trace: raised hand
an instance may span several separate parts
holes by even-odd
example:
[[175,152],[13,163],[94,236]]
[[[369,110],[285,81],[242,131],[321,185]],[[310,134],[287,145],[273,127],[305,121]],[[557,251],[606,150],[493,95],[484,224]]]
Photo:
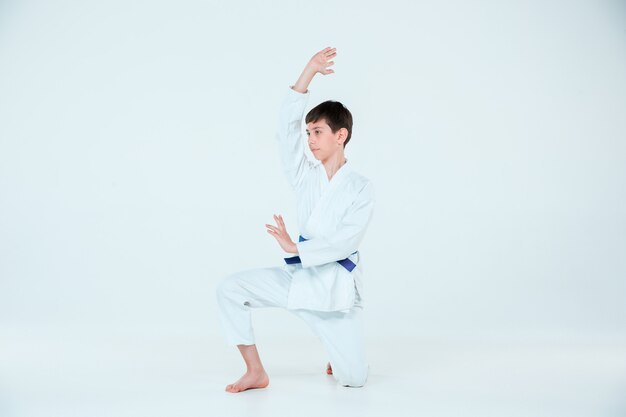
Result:
[[277,227],[266,223],[267,232],[274,236],[281,247],[285,252],[290,253],[297,253],[297,248],[296,244],[292,241],[287,231],[283,220],[281,215],[274,215],[274,220],[276,221]]
[[300,76],[292,88],[296,91],[302,93],[307,93],[309,85],[314,76],[318,73],[325,75],[334,73],[334,70],[327,67],[334,65],[334,61],[330,61],[337,55],[336,48],[327,47],[315,54],[309,61],[302,72]]
[[334,73],[334,70],[327,68],[334,65],[334,61],[330,60],[336,56],[336,48],[327,47],[317,53],[312,57],[307,65],[311,69],[324,75]]

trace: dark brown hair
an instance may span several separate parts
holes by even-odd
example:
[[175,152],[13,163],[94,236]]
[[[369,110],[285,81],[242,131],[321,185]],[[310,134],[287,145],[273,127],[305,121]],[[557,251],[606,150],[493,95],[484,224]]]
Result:
[[305,123],[314,123],[322,119],[327,123],[333,133],[335,133],[342,128],[347,128],[348,134],[344,143],[344,149],[351,137],[353,122],[352,116],[349,110],[340,102],[330,100],[319,104],[308,112],[305,118]]

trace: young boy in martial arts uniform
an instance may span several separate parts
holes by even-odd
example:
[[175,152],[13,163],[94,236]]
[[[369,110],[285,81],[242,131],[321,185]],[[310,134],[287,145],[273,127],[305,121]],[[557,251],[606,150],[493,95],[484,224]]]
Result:
[[[274,236],[284,252],[293,254],[282,267],[255,269],[232,274],[221,281],[217,289],[217,295],[220,319],[228,344],[237,345],[247,366],[247,371],[238,381],[225,387],[228,392],[238,392],[253,388],[264,388],[270,383],[259,357],[251,324],[251,308],[278,307],[287,309],[304,320],[321,340],[330,358],[327,369],[341,385],[359,387],[366,383],[369,367],[366,361],[361,318],[362,310],[362,274],[358,249],[372,215],[374,204],[373,188],[370,181],[353,170],[344,155],[344,149],[352,135],[352,115],[340,102],[327,101],[312,109],[305,118],[308,141],[305,141],[301,130],[304,111],[309,95],[308,86],[318,72],[324,75],[331,74],[336,49],[329,47],[315,54],[305,67],[297,82],[288,89],[280,111],[278,141],[282,165],[289,182],[297,197],[299,230],[301,234],[296,244],[287,232],[281,215],[274,215],[275,225],[266,224],[267,232]],[[309,159],[305,154],[304,145],[308,145],[316,161]]]

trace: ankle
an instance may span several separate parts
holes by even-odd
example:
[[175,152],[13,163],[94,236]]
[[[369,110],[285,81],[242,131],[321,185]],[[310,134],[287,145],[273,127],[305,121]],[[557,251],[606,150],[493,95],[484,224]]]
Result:
[[248,366],[247,369],[246,373],[253,374],[261,374],[265,373],[265,370],[262,365],[258,365],[260,366]]

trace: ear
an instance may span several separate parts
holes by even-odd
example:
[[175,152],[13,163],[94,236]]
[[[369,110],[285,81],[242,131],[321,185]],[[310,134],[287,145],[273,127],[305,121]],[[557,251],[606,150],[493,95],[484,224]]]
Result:
[[347,138],[348,134],[348,130],[345,128],[341,128],[338,130],[337,143],[339,145],[343,145],[343,144]]

